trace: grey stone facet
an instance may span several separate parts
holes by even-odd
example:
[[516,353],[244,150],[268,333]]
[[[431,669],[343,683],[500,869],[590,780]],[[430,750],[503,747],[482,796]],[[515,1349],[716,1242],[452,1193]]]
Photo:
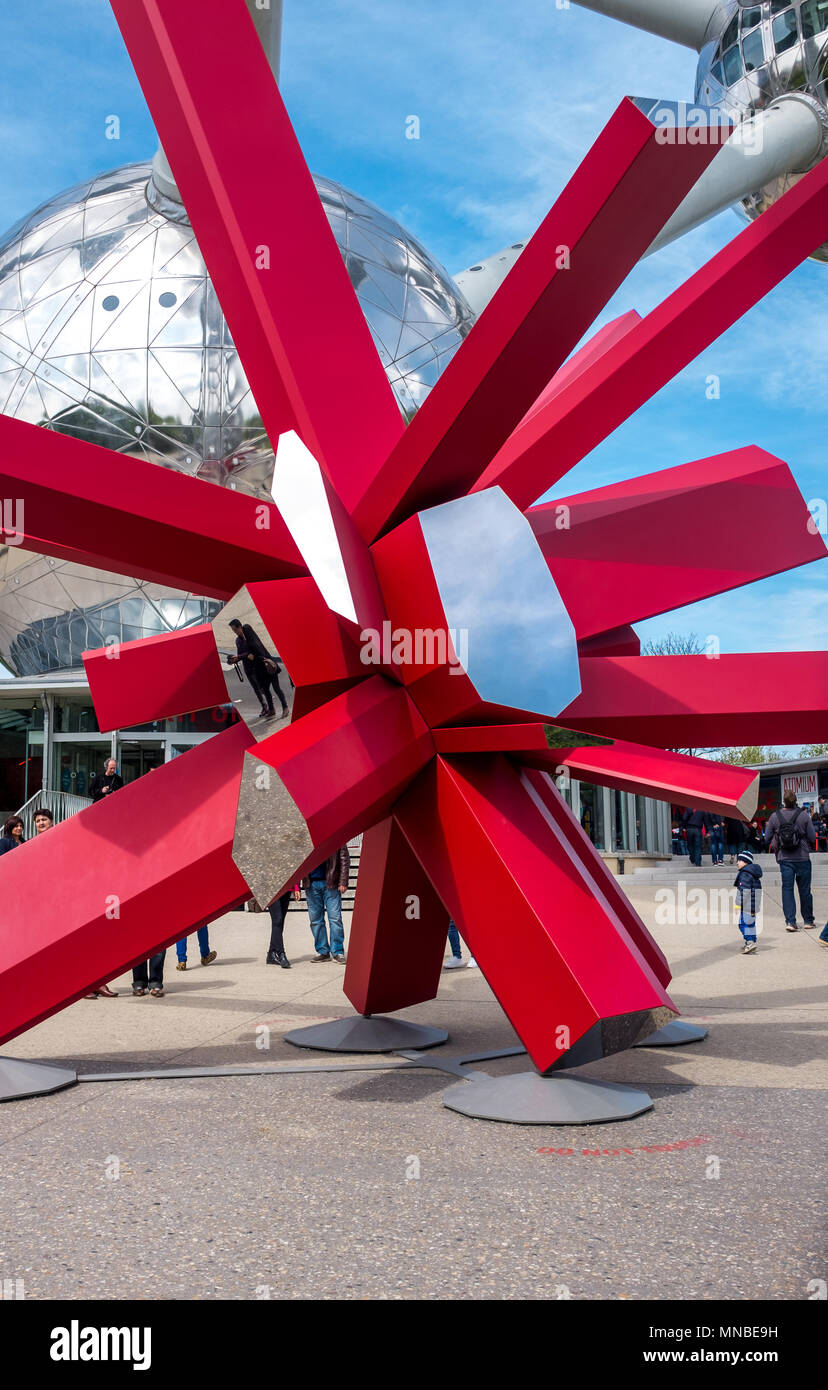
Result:
[[233,848],[233,859],[260,906],[264,908],[291,883],[293,875],[313,850],[313,843],[303,816],[279,775],[272,766],[257,759],[255,752],[246,752],[244,759]]

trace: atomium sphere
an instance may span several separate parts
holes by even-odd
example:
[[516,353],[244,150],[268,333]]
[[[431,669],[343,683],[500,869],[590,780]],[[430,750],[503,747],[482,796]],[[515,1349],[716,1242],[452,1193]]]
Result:
[[[738,121],[766,108],[774,99],[788,93],[800,93],[811,97],[828,120],[828,0],[765,0],[762,4],[733,0],[722,6],[719,36],[706,44],[700,54],[696,83],[696,101],[722,110]],[[742,200],[741,206],[750,221],[759,216],[802,177],[802,173],[788,173]],[[814,253],[815,260],[828,261],[828,242]]]
[[[151,179],[149,163],[126,166],[60,194],[15,226],[0,243],[0,411],[222,485],[269,497],[273,452],[182,205],[163,197]],[[395,220],[335,182],[317,176],[316,186],[401,411],[410,419],[473,324],[472,311],[445,271]],[[0,658],[19,676],[81,666],[81,652],[114,638],[125,641],[209,620],[218,605],[205,599],[6,547],[0,547]],[[312,283],[307,286],[308,312],[326,332],[325,310]]]

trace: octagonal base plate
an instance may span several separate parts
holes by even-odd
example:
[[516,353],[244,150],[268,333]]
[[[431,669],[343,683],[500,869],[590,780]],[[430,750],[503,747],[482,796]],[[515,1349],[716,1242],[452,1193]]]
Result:
[[624,1085],[581,1078],[563,1073],[545,1078],[533,1070],[502,1077],[479,1076],[451,1087],[444,1093],[443,1102],[446,1107],[471,1117],[517,1124],[544,1125],[578,1125],[630,1119],[651,1109],[654,1104],[647,1093]]
[[708,1035],[708,1029],[679,1020],[674,1020],[665,1026],[634,1045],[638,1047],[659,1047],[676,1046],[703,1041]]
[[297,1046],[335,1052],[354,1053],[384,1053],[401,1050],[421,1050],[448,1042],[448,1031],[389,1017],[353,1015],[349,1017],[290,1031],[285,1034],[285,1040]]
[[46,1095],[71,1086],[77,1083],[78,1079],[77,1073],[73,1070],[26,1060],[13,1059],[0,1056],[0,1102]]

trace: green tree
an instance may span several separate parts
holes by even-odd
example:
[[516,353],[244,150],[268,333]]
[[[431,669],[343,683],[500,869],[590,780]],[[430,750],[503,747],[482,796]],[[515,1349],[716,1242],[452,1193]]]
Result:
[[814,744],[806,745],[800,748],[799,753],[799,758],[815,758],[828,755],[828,744],[824,743],[819,744]]
[[715,760],[731,763],[737,765],[751,766],[757,764],[779,762],[784,761],[784,756],[770,747],[758,746],[746,746],[720,750],[715,756]]

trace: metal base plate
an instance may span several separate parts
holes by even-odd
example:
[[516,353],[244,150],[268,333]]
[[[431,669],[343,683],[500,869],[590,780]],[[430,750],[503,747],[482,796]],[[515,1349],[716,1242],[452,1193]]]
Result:
[[471,1117],[517,1124],[546,1125],[581,1125],[630,1119],[652,1108],[653,1102],[647,1093],[624,1085],[581,1078],[564,1073],[544,1078],[533,1070],[502,1077],[480,1076],[451,1087],[444,1093],[443,1104],[448,1108]]
[[674,1020],[665,1026],[634,1045],[638,1047],[659,1047],[676,1046],[703,1041],[708,1035],[708,1029],[679,1020]]
[[449,1036],[446,1030],[414,1024],[397,1018],[354,1015],[349,1017],[290,1031],[285,1034],[285,1041],[297,1046],[334,1052],[355,1053],[383,1053],[406,1049],[422,1050],[447,1042]]
[[0,1056],[0,1102],[46,1095],[71,1086],[77,1083],[79,1075],[73,1070],[26,1060],[13,1059]]

